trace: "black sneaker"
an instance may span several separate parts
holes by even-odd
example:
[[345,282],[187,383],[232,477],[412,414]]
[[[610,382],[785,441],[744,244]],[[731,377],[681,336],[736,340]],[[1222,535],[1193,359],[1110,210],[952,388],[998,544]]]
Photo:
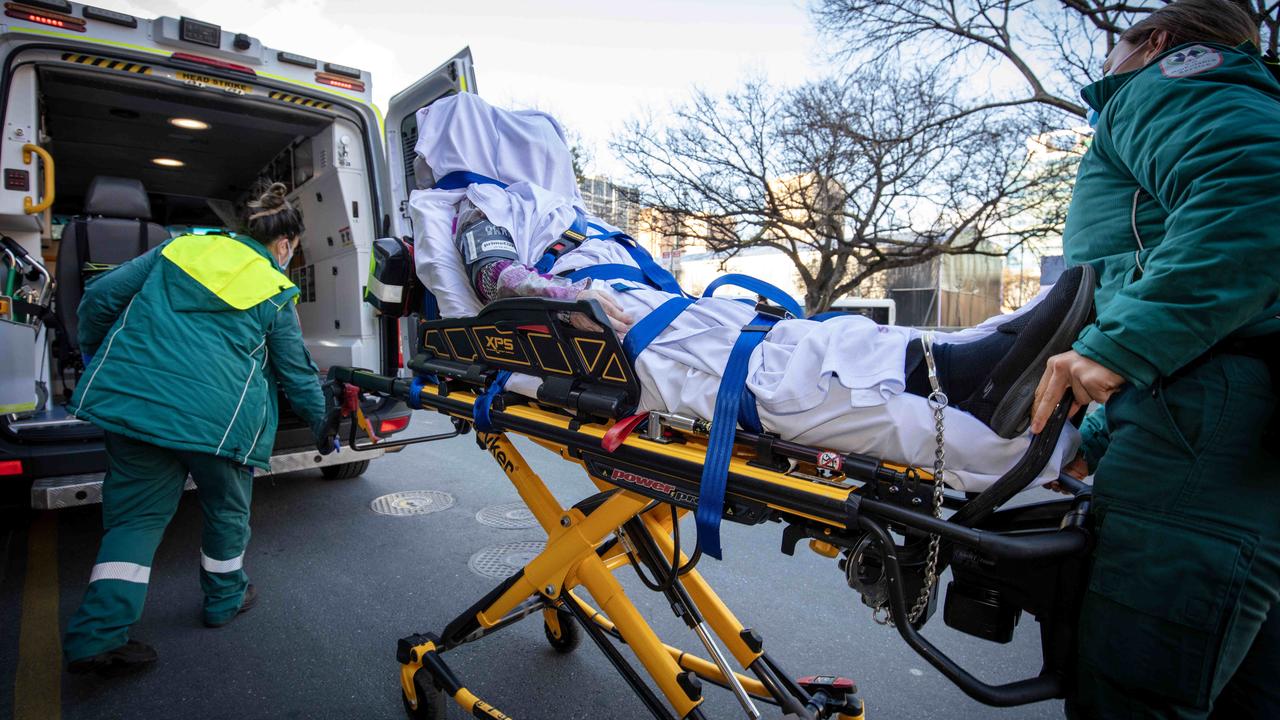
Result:
[[132,673],[145,668],[156,662],[158,658],[157,652],[150,646],[134,640],[130,640],[123,645],[93,656],[70,662],[67,666],[67,671],[73,674],[95,674],[101,677],[116,677]]
[[255,586],[251,583],[247,585],[242,601],[237,613],[219,622],[214,622],[207,619],[203,620],[204,625],[209,628],[218,628],[226,625],[236,618],[240,614],[247,612],[256,604],[257,594]]
[[1001,437],[1014,438],[1024,433],[1030,423],[1030,413],[1035,391],[1043,374],[1049,357],[1067,351],[1092,319],[1095,273],[1092,267],[1085,265],[1067,269],[1045,297],[1034,309],[999,328],[999,332],[1011,332],[1018,335],[1009,350],[995,366],[983,385],[956,406],[981,420]]

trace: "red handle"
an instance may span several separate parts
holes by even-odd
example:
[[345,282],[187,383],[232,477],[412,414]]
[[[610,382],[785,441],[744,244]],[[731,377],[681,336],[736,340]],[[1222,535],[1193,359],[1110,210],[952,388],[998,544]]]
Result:
[[610,453],[615,451],[638,425],[647,418],[648,412],[633,415],[618,421],[606,432],[601,441],[601,445],[604,450]]

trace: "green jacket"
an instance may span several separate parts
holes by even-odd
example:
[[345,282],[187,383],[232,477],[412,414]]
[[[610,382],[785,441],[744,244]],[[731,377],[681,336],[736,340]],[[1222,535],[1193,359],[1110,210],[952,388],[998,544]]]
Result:
[[211,235],[178,237],[90,282],[79,307],[79,346],[90,359],[69,406],[70,412],[107,430],[163,447],[207,453],[268,470],[278,418],[277,387],[282,387],[293,408],[319,433],[323,420],[324,402],[316,367],[306,349],[292,300],[299,292],[278,267],[265,248],[251,240]]
[[1142,388],[1170,375],[1229,336],[1242,337],[1280,331],[1280,176],[1280,87],[1250,43],[1236,48],[1200,42],[1175,48],[1141,70],[1108,77],[1083,89],[1084,100],[1101,115],[1091,147],[1081,162],[1064,233],[1064,251],[1070,264],[1090,263],[1098,271],[1097,320],[1077,340],[1073,348]]

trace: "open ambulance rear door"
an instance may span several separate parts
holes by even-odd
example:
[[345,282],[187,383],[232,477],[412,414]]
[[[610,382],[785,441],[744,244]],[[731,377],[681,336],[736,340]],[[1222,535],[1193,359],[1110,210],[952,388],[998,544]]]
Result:
[[424,76],[411,86],[393,96],[390,101],[385,121],[386,146],[389,168],[391,231],[395,236],[412,237],[413,233],[408,210],[408,193],[417,187],[414,175],[414,147],[418,138],[415,112],[441,98],[461,92],[477,92],[470,48],[465,48],[444,64]]

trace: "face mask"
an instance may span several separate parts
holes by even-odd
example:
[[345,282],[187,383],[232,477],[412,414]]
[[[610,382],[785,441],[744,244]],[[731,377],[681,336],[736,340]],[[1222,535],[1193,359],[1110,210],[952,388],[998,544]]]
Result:
[[[1120,66],[1122,66],[1146,45],[1148,41],[1145,41],[1136,47],[1118,62],[1113,64],[1110,70],[1104,73],[1104,78],[1108,77],[1114,74]],[[1090,127],[1096,129],[1101,116],[1098,111],[1090,108],[1087,114],[1087,121]]]
[[1104,74],[1104,78],[1112,75],[1116,73],[1119,67],[1124,65],[1146,45],[1148,41],[1145,40],[1137,46],[1119,61],[1111,66],[1111,69]]
[[284,241],[283,245],[287,252],[287,253],[282,260],[277,253],[276,258],[281,268],[287,268],[291,261],[296,247],[292,241]]

